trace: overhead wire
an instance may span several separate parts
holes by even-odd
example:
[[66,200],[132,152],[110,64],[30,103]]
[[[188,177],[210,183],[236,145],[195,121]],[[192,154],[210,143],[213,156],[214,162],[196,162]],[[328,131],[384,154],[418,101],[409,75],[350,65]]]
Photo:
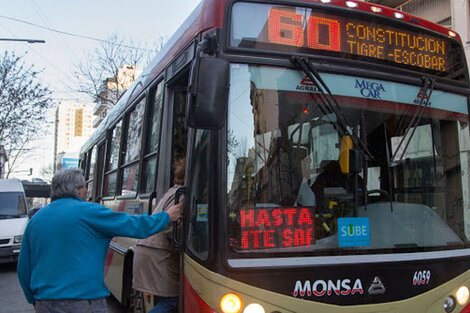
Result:
[[[43,11],[39,5],[36,1],[37,0],[30,0],[36,8],[41,19],[45,22],[51,27],[55,29],[55,27],[48,17],[45,15]],[[55,35],[64,45],[63,45],[66,51],[68,52],[72,59],[78,60],[79,59],[73,50],[63,38],[56,33],[54,33]]]
[[[44,60],[50,65],[65,76],[68,80],[73,81],[73,77],[72,77],[51,61],[39,53],[29,45],[26,48]],[[10,35],[16,38],[18,37],[1,23],[0,26],[6,30]],[[64,86],[70,90],[75,90],[70,86],[62,79],[60,79],[59,82],[64,85]],[[41,77],[36,77],[46,86],[50,86],[50,84],[45,82]],[[50,91],[54,92],[54,89]]]
[[53,28],[40,25],[27,21],[7,16],[3,15],[0,15],[0,18],[8,19],[17,22],[25,24],[43,29],[54,32],[70,36],[86,39],[100,42],[113,45],[119,46],[125,48],[131,49],[138,50],[153,52],[155,51],[154,49],[150,49],[132,46],[127,45],[113,42],[106,40],[98,38],[85,35],[77,34],[58,30]]
[[[71,47],[69,45],[64,38],[57,33],[54,33],[54,34],[58,40],[58,41],[63,43],[64,50],[68,53],[71,58],[77,61],[79,58],[75,53]],[[35,7],[37,11],[40,18],[52,28],[56,28],[49,18],[47,17],[39,5],[36,0],[30,0]],[[59,82],[69,89],[69,93],[77,93],[71,91],[75,89],[73,88],[67,83],[60,79]],[[55,93],[63,93],[65,92],[55,91]],[[67,77],[70,79],[70,76]]]

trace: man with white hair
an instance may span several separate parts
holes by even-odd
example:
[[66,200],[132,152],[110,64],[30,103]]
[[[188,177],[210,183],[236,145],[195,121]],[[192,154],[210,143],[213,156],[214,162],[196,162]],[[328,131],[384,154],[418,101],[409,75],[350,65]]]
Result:
[[68,168],[55,174],[52,181],[51,192],[51,203],[37,212],[28,224],[23,237],[18,264],[18,278],[28,302],[35,305],[36,312],[107,312],[105,297],[110,294],[104,283],[104,264],[110,241],[114,236],[145,238],[165,229],[170,222],[179,219],[182,204],[171,207],[168,211],[148,216],[132,216],[122,212],[116,212],[97,203],[85,202],[87,189],[82,169],[76,168]]

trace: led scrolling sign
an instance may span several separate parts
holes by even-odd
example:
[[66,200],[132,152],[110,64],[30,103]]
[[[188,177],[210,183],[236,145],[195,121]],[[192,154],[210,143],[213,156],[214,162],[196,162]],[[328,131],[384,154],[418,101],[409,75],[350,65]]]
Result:
[[279,248],[305,246],[314,244],[314,223],[313,212],[311,208],[293,207],[274,207],[266,208],[246,209],[242,208],[240,211],[240,224],[241,236],[238,248],[243,250],[254,249]]
[[322,15],[318,16],[311,15],[305,23],[307,29],[303,28],[303,15],[283,9],[272,8],[269,15],[269,40],[274,43],[290,45],[315,49],[326,50],[370,57],[445,72],[448,67],[448,61],[446,55],[446,41],[442,39],[401,29],[400,30],[384,25],[376,25],[361,21],[349,19],[345,20],[340,17]]
[[[381,61],[397,64],[406,67],[418,68],[427,71],[449,73],[461,65],[459,47],[448,38],[436,36],[413,29],[406,29],[390,26],[374,21],[367,21],[340,15],[336,15],[317,12],[309,9],[272,6],[268,11],[263,29],[259,31],[258,36],[254,39],[252,33],[247,37],[248,31],[240,37],[239,47],[244,47],[264,49],[281,49],[289,51],[301,51],[307,49],[314,49],[324,54],[339,53],[356,59]],[[278,48],[268,46],[264,44],[275,44]]]

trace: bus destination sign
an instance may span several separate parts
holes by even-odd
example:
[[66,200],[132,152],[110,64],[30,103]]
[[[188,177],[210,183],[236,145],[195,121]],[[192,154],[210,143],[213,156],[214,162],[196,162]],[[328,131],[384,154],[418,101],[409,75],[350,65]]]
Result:
[[243,14],[237,12],[237,6],[234,7],[234,14],[232,43],[235,47],[297,52],[302,53],[315,53],[378,63],[394,64],[403,67],[436,73],[451,73],[460,62],[460,55],[458,45],[449,38],[418,30],[412,26],[391,26],[382,21],[370,19],[364,20],[350,16],[321,12],[308,8],[264,5],[264,9],[258,18],[262,19],[253,30],[243,25],[236,25],[239,21],[236,17]]
[[446,55],[446,40],[432,36],[369,22],[323,14],[312,14],[305,22],[302,15],[285,9],[274,8],[270,10],[268,22],[269,41],[273,43],[307,48],[340,52],[369,57],[445,72],[448,67],[448,61]]
[[314,233],[313,208],[291,207],[293,208],[275,207],[261,207],[263,208],[245,209],[240,209],[240,215],[241,237],[239,248],[243,250],[256,249],[279,248],[302,246],[310,245],[314,244]]

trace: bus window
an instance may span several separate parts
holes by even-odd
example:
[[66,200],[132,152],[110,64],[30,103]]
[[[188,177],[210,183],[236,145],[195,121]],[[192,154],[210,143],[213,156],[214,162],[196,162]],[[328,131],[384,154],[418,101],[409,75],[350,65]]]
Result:
[[89,169],[89,173],[88,178],[89,180],[93,180],[94,178],[95,168],[96,164],[97,150],[96,146],[94,146],[91,153]]
[[97,152],[97,148],[95,145],[92,149],[91,154],[89,160],[88,175],[88,179],[86,183],[87,185],[87,198],[88,200],[92,198],[93,194],[94,180],[94,175],[96,171],[95,167],[96,167]]
[[145,105],[145,98],[143,98],[135,107],[133,111],[128,116],[127,138],[126,145],[123,156],[124,157],[122,171],[122,195],[126,196],[131,195],[135,195],[137,191],[137,187],[139,171],[139,165],[138,163],[140,155],[141,141],[142,129]]
[[84,172],[84,174],[86,170],[86,166],[87,154],[84,154],[80,160],[79,166]]
[[[186,88],[180,87],[174,90],[173,117],[172,149],[172,158],[176,156],[178,157],[182,157],[186,155],[187,135],[187,131],[185,128],[184,124],[186,109],[186,101],[187,97]],[[173,181],[174,177],[172,171],[171,177],[171,181]],[[175,160],[172,159],[172,165],[173,165]]]
[[117,172],[118,165],[119,159],[119,150],[121,138],[122,126],[122,121],[118,122],[112,131],[111,138],[109,145],[108,162],[106,168],[106,173],[104,181],[103,192],[104,197],[112,197],[116,194]]
[[154,100],[151,104],[149,110],[149,137],[147,142],[145,151],[146,155],[157,151],[159,146],[160,131],[161,119],[163,103],[163,81],[159,83],[155,92]]
[[209,252],[209,229],[208,225],[209,211],[209,197],[208,193],[210,176],[209,172],[211,168],[209,159],[210,147],[210,131],[206,130],[198,130],[195,135],[195,139],[193,155],[193,163],[191,166],[193,171],[192,180],[187,185],[191,187],[190,204],[190,215],[188,238],[188,247],[193,254],[204,260],[208,258]]
[[110,145],[109,161],[107,170],[109,171],[117,169],[118,165],[119,157],[119,150],[121,135],[122,129],[121,124],[122,126],[122,121],[120,121],[114,128],[112,133],[112,137]]
[[142,192],[145,193],[151,193],[155,188],[155,181],[157,162],[157,155],[160,141],[161,121],[163,102],[163,81],[158,84],[158,85],[155,91],[155,95],[149,106],[148,115],[148,135],[145,150],[145,154],[143,166]]
[[95,201],[99,200],[102,196],[102,180],[104,163],[105,149],[106,145],[103,141],[98,147],[98,151],[96,163],[96,174],[97,172],[95,183]]
[[117,173],[118,172],[116,172],[106,175],[104,185],[103,193],[105,197],[113,197],[116,193]]

